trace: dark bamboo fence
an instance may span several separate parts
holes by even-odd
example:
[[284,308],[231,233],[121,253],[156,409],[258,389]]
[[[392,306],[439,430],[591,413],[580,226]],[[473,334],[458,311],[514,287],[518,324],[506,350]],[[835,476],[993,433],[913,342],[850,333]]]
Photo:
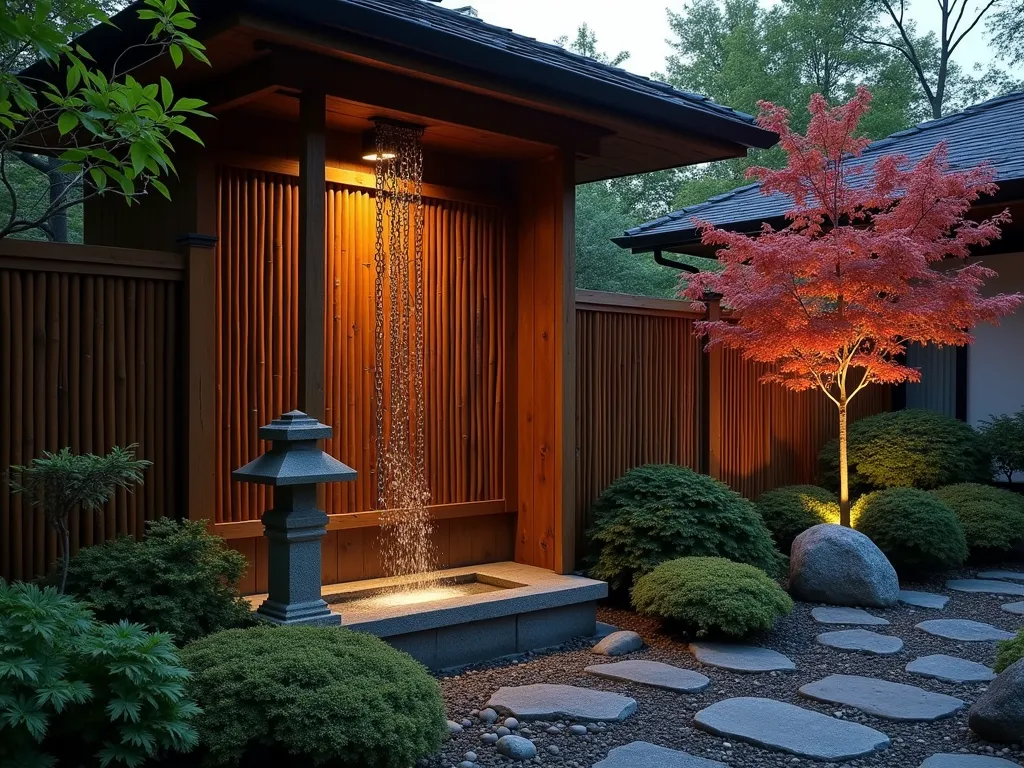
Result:
[[[131,495],[121,492],[102,511],[73,513],[70,519],[72,551],[124,534],[140,537],[146,520],[177,514],[180,498],[178,471],[180,454],[180,355],[183,261],[177,254],[0,240],[0,474],[47,452],[69,447],[76,452],[106,453],[114,446],[138,443],[138,455],[154,462],[141,489]],[[44,573],[57,556],[55,533],[46,525],[41,512],[8,491],[5,475],[0,495],[0,578],[27,579]]]

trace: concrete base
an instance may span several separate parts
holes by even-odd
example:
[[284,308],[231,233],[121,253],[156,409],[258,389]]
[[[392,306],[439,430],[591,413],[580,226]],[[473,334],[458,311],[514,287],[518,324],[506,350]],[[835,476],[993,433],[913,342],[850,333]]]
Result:
[[[400,579],[378,579],[324,587],[322,593],[331,610],[340,615],[343,627],[375,634],[432,669],[444,669],[555,646],[577,637],[596,634],[596,601],[607,596],[607,584],[582,577],[559,575],[543,569],[510,562],[494,564],[451,569],[432,574],[444,583],[482,582],[495,588],[491,591],[451,596],[417,603],[366,607],[353,601],[393,590]],[[261,596],[254,596],[249,600],[258,601]]]

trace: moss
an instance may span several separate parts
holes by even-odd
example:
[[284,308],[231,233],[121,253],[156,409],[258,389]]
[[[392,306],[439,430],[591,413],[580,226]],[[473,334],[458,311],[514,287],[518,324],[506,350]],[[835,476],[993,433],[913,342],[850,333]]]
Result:
[[647,465],[630,470],[605,490],[593,506],[594,524],[588,533],[592,560],[591,575],[608,582],[613,590],[623,592],[631,588],[636,578],[668,560],[689,556],[722,557],[754,566],[772,575],[780,573],[784,559],[774,548],[770,533],[751,503],[719,481],[686,468],[672,465]]
[[953,510],[933,494],[916,489],[895,488],[868,494],[857,500],[852,509],[852,517],[855,528],[869,537],[881,550],[898,570],[911,573],[943,570],[963,564],[968,554],[966,538],[963,527]]
[[758,632],[770,630],[778,618],[791,613],[793,601],[777,584],[762,571],[752,566],[720,558],[700,557],[687,557],[665,562],[638,580],[632,594],[634,608],[643,615],[655,616],[699,635],[722,635],[730,637],[742,637]]
[[272,753],[280,764],[407,768],[419,758],[435,753],[447,734],[445,709],[438,685],[422,665],[373,636],[336,628],[299,626],[229,630],[208,636],[185,648],[182,657],[192,676],[189,689],[205,712],[197,725],[211,765],[233,765]]
[[1015,638],[1009,640],[1001,641],[997,647],[997,652],[994,670],[998,673],[1000,673],[1010,666],[1024,657],[1024,629],[1020,630]]
[[933,494],[954,510],[963,527],[971,555],[982,557],[1009,551],[1024,538],[1024,497],[1003,489],[975,483],[964,483],[933,490]]
[[781,552],[788,553],[791,549],[793,540],[802,532],[816,525],[824,523],[838,523],[840,516],[839,504],[835,494],[821,487],[808,485],[796,485],[779,488],[762,494],[757,503],[757,508]]

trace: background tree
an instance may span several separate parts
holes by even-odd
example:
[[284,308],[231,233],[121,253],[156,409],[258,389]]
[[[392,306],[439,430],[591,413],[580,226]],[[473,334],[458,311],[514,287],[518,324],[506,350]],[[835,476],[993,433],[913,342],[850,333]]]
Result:
[[950,172],[943,143],[915,164],[893,155],[877,160],[868,181],[851,181],[867,171],[857,159],[869,141],[859,137],[859,123],[870,105],[870,93],[861,87],[849,104],[831,108],[820,94],[811,98],[806,136],[793,130],[788,109],[768,103],[762,104],[759,124],[778,133],[788,163],[783,169],[752,168],[749,175],[760,180],[763,194],[782,193],[793,199],[787,226],[776,232],[766,225],[756,238],[703,225],[703,243],[722,247],[718,254],[725,271],[693,275],[684,296],[700,302],[708,291],[721,294],[723,303],[738,312],[738,322],[704,322],[697,325],[715,343],[741,351],[746,359],[772,364],[774,371],[761,378],[795,390],[820,389],[838,408],[841,523],[851,525],[847,460],[847,415],[850,401],[869,384],[918,381],[920,372],[899,362],[908,343],[964,345],[972,341],[969,330],[978,323],[993,322],[1020,306],[1022,295],[982,296],[981,287],[995,273],[979,264],[941,270],[934,267],[947,258],[965,259],[972,250],[997,238],[1006,213],[978,223],[964,217],[978,197],[996,192],[989,168]]
[[[152,22],[152,35],[122,52],[108,69],[99,66],[82,46],[69,41],[69,35],[107,19],[104,9],[112,3],[92,0],[64,0],[57,6],[47,0],[38,0],[20,8],[8,3],[0,17],[0,183],[3,194],[0,238],[41,231],[52,237],[66,232],[65,212],[95,194],[116,194],[130,202],[154,190],[168,197],[165,178],[173,173],[171,136],[179,135],[198,143],[199,137],[184,123],[189,116],[204,116],[201,100],[175,97],[168,80],[145,84],[134,77],[145,64],[167,55],[175,67],[182,65],[185,54],[206,63],[203,46],[187,34],[197,23],[182,0],[143,0],[138,18]],[[48,176],[42,193],[33,195],[33,190],[22,185],[16,156]],[[25,63],[40,60],[50,67],[24,72]]]
[[993,48],[997,55],[1011,64],[1019,64],[1024,63],[1024,0],[1010,0],[997,8],[992,9],[987,25]]
[[608,65],[618,67],[631,57],[629,51],[621,51],[613,57],[600,51],[598,47],[596,33],[584,22],[578,28],[574,39],[570,42],[569,37],[564,35],[555,40],[555,44],[584,56],[591,58]]

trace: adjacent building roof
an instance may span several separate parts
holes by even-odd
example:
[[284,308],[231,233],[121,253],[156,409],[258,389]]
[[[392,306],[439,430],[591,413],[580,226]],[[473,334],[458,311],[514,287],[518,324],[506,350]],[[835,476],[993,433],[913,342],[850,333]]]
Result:
[[[1013,182],[1024,181],[1024,91],[990,100],[936,120],[928,121],[872,143],[864,152],[862,158],[867,166],[881,155],[902,154],[913,160],[924,156],[943,140],[947,143],[951,168],[968,168],[987,162],[995,169],[997,182],[1019,194]],[[623,236],[613,239],[619,245],[639,253],[661,248],[670,250],[699,242],[700,237],[693,223],[698,220],[740,231],[757,231],[763,222],[782,223],[785,212],[792,207],[792,199],[782,194],[762,195],[759,183],[754,183],[711,198],[705,202],[682,209],[629,230]]]

